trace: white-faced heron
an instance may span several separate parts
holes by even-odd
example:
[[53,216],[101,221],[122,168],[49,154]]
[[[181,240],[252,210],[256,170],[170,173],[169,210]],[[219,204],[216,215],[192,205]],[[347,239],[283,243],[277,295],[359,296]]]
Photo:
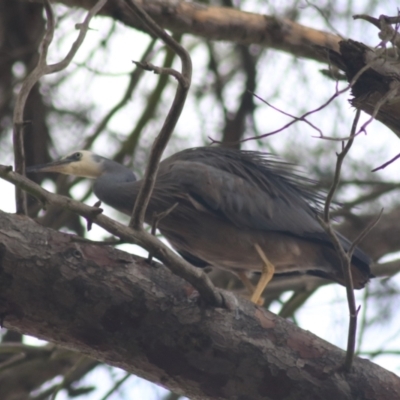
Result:
[[[311,185],[311,181],[297,174],[290,165],[261,152],[243,151],[219,147],[198,147],[179,152],[161,162],[152,196],[145,217],[147,223],[151,224],[154,215],[165,211],[178,204],[158,225],[159,230],[184,259],[197,267],[213,266],[225,269],[238,274],[249,288],[251,284],[246,277],[246,272],[261,272],[261,278],[251,297],[252,301],[257,302],[274,273],[307,273],[330,279],[344,285],[344,279],[340,260],[329,237],[323,229],[317,219],[323,199]],[[95,179],[94,192],[101,201],[126,214],[130,215],[142,183],[131,170],[118,163],[86,151],[77,151],[55,162],[29,168],[27,172],[56,172]],[[358,289],[363,287],[371,276],[369,257],[357,247],[353,253],[351,269],[354,287]],[[338,237],[345,250],[350,249],[350,242],[338,233]]]

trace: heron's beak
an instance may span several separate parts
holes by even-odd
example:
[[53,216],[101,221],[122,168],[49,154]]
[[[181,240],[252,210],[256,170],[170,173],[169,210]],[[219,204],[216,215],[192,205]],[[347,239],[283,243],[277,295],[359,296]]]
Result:
[[37,165],[28,167],[26,170],[27,173],[45,172],[49,172],[62,173],[66,170],[66,168],[72,161],[69,159],[62,159],[46,164]]

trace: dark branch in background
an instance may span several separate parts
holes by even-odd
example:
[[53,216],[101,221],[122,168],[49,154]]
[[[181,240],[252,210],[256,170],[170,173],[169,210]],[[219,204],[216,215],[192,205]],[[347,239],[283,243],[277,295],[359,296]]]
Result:
[[[289,122],[280,128],[270,132],[257,136],[255,136],[241,140],[240,143],[248,141],[258,140],[264,138],[274,135],[283,131],[295,123],[301,121],[305,122],[315,129],[319,132],[318,138],[328,140],[338,141],[349,140],[351,137],[339,138],[333,138],[325,136],[320,129],[315,126],[308,121],[307,117],[320,111],[325,108],[336,98],[352,88],[356,83],[360,76],[371,67],[373,62],[375,62],[377,58],[375,58],[357,72],[351,81],[347,86],[340,90],[336,87],[335,93],[324,103],[320,106],[312,110],[305,113],[299,117],[296,117],[277,109],[281,113],[290,116],[293,120]],[[210,137],[211,143],[221,143],[215,140]],[[378,106],[381,107],[386,101]],[[372,117],[368,122],[369,124],[372,120]],[[362,132],[361,131],[357,132],[357,135]],[[266,104],[271,105],[269,103],[265,102]],[[272,108],[276,109],[275,107]]]
[[[154,116],[158,106],[160,105],[161,97],[167,85],[169,76],[165,74],[161,74],[155,87],[148,97],[143,111],[139,119],[125,141],[121,144],[120,149],[115,156],[114,159],[119,162],[123,161],[125,155],[133,156],[139,140],[144,128]],[[163,64],[163,68],[171,68],[176,54],[168,47],[166,47],[166,52]],[[181,35],[174,35],[173,38],[180,43]],[[138,70],[145,71],[142,69],[138,68]]]
[[[14,125],[13,142],[15,161],[15,170],[22,175],[25,174],[25,160],[23,134],[24,126],[26,123],[23,118],[26,101],[31,90],[41,77],[47,74],[54,73],[66,68],[72,60],[83,41],[89,28],[89,23],[92,17],[103,7],[107,0],[99,0],[93,8],[88,13],[83,23],[79,25],[79,34],[77,39],[64,59],[58,63],[50,65],[47,64],[47,55],[49,47],[53,39],[55,24],[54,16],[51,5],[49,0],[44,0],[44,4],[47,20],[47,26],[45,34],[39,46],[39,58],[36,66],[23,82],[19,94],[18,94],[14,111]],[[16,209],[18,214],[27,214],[27,205],[25,193],[16,188]]]
[[85,218],[90,220],[104,229],[108,232],[118,237],[125,242],[137,244],[153,254],[156,258],[160,260],[175,274],[190,283],[200,294],[207,303],[214,306],[222,306],[224,303],[219,290],[215,288],[208,276],[202,271],[188,263],[176,254],[164,244],[155,237],[143,229],[137,230],[132,229],[99,213],[99,209],[95,207],[91,207],[67,197],[54,194],[47,191],[27,178],[11,171],[11,167],[0,165],[0,177],[26,191],[35,197],[46,206],[54,205],[75,212]]
[[[34,69],[23,82],[17,97],[14,110],[13,125],[13,144],[15,163],[15,169],[19,174],[25,175],[25,163],[24,140],[23,136],[25,123],[24,118],[24,113],[26,101],[31,90],[40,78],[45,74],[46,59],[48,49],[53,38],[55,26],[54,23],[54,17],[49,0],[44,0],[44,6],[47,18],[47,25],[45,34],[39,46],[39,59],[37,65]],[[15,189],[16,211],[19,214],[27,214],[27,204],[26,195],[23,191],[16,187]]]
[[51,396],[51,400],[55,400],[59,392],[64,389],[68,389],[69,388],[71,384],[75,379],[75,375],[82,365],[85,365],[87,361],[87,357],[85,355],[81,355],[78,359],[64,375],[62,380],[60,383],[53,386],[53,391]]
[[113,387],[100,399],[102,400],[106,400],[118,390],[132,375],[133,374],[127,373],[113,385]]
[[[44,390],[40,386],[46,381],[48,381],[60,375],[64,375],[82,356],[75,352],[57,346],[53,344],[48,344],[44,346],[32,346],[20,343],[10,342],[8,343],[2,343],[0,347],[0,357],[9,356],[8,360],[0,364],[0,395],[1,399],[19,398],[37,400],[47,400],[54,392],[58,385],[54,385]],[[79,368],[75,368],[74,373],[69,375],[74,382],[74,387],[71,386],[65,387],[69,393],[83,394],[92,391],[93,387],[87,387],[80,386],[78,382],[90,371],[94,369],[100,362],[88,357],[84,357],[84,362],[79,363]],[[33,390],[40,392],[33,397],[31,394]]]
[[[107,113],[96,127],[93,133],[85,140],[84,149],[89,149],[101,133],[113,116],[122,108],[127,104],[140,79],[144,72],[142,69],[136,68],[130,75],[130,80],[125,92],[121,100]],[[146,61],[152,52],[157,39],[153,39],[148,46],[143,55],[141,60],[142,62]]]
[[222,145],[225,146],[240,148],[240,141],[246,129],[246,118],[252,114],[255,108],[252,94],[256,87],[257,67],[256,69],[258,56],[252,55],[248,46],[237,46],[237,51],[239,52],[243,71],[246,77],[245,86],[241,95],[239,106],[233,116],[229,113],[225,114],[225,126],[222,135]]
[[98,0],[92,8],[90,9],[82,23],[76,24],[76,27],[79,31],[78,37],[72,45],[71,48],[67,54],[64,59],[57,63],[46,66],[46,74],[58,72],[66,68],[70,63],[76,54],[83,42],[89,29],[89,24],[91,20],[103,7],[107,2],[107,0]]
[[159,134],[153,143],[149,161],[144,175],[143,182],[136,200],[129,226],[139,230],[143,230],[143,226],[145,214],[152,192],[154,186],[159,164],[164,150],[170,138],[182,111],[191,82],[192,69],[192,65],[189,53],[178,43],[162,29],[132,0],[126,0],[134,14],[140,18],[150,31],[153,34],[162,40],[180,57],[182,65],[182,72],[177,89],[174,100],[162,127]]

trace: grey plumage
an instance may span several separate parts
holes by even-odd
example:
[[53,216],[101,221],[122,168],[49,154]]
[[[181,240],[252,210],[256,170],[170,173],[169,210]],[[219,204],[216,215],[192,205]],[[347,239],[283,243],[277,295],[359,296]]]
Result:
[[[323,199],[313,187],[313,182],[296,173],[292,166],[264,153],[216,147],[200,147],[179,152],[161,162],[156,182],[146,215],[146,222],[151,223],[153,214],[163,212],[176,203],[177,207],[159,223],[159,229],[181,255],[196,266],[212,265],[236,272],[247,271],[260,271],[264,268],[262,260],[254,247],[257,243],[275,268],[275,273],[302,272],[323,276],[343,284],[343,277],[340,261],[327,234],[323,230],[316,217],[321,211]],[[100,200],[123,213],[130,214],[142,182],[129,169],[115,162],[88,152],[78,152],[50,165],[34,167],[30,171],[52,171],[96,178],[93,191]],[[352,258],[352,271],[355,288],[362,288],[370,277],[370,258],[357,247]],[[350,242],[340,234],[339,238],[346,251],[350,246]],[[79,172],[79,163],[83,164],[89,164]]]

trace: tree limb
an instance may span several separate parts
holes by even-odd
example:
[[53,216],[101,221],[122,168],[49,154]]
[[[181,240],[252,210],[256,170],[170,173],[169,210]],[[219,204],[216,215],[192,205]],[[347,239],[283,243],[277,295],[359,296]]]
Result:
[[245,397],[249,400],[297,398],[318,399],[354,399],[354,393],[360,398],[392,399],[400,397],[400,378],[365,359],[355,358],[352,373],[344,375],[337,371],[344,356],[343,351],[267,311],[255,306],[246,300],[237,298],[237,309],[204,307],[197,296],[189,296],[191,286],[162,266],[151,266],[141,259],[110,247],[73,242],[71,236],[42,227],[26,217],[0,213],[0,311],[4,325],[8,328],[48,340],[124,369],[194,399],[236,399]]
[[[163,0],[150,0],[140,1],[136,0],[157,24],[163,28],[179,34],[189,33],[209,40],[226,41],[244,45],[255,44],[287,52],[297,57],[302,57],[326,62],[325,57],[316,51],[312,46],[321,46],[338,51],[338,43],[342,38],[336,35],[299,24],[288,19],[274,16],[245,12],[234,8],[210,6],[203,3],[185,1]],[[101,15],[109,16],[137,29],[147,31],[143,23],[128,12],[125,0],[109,0],[105,7],[100,11]],[[70,7],[78,7],[89,9],[94,4],[95,0],[56,0]]]

